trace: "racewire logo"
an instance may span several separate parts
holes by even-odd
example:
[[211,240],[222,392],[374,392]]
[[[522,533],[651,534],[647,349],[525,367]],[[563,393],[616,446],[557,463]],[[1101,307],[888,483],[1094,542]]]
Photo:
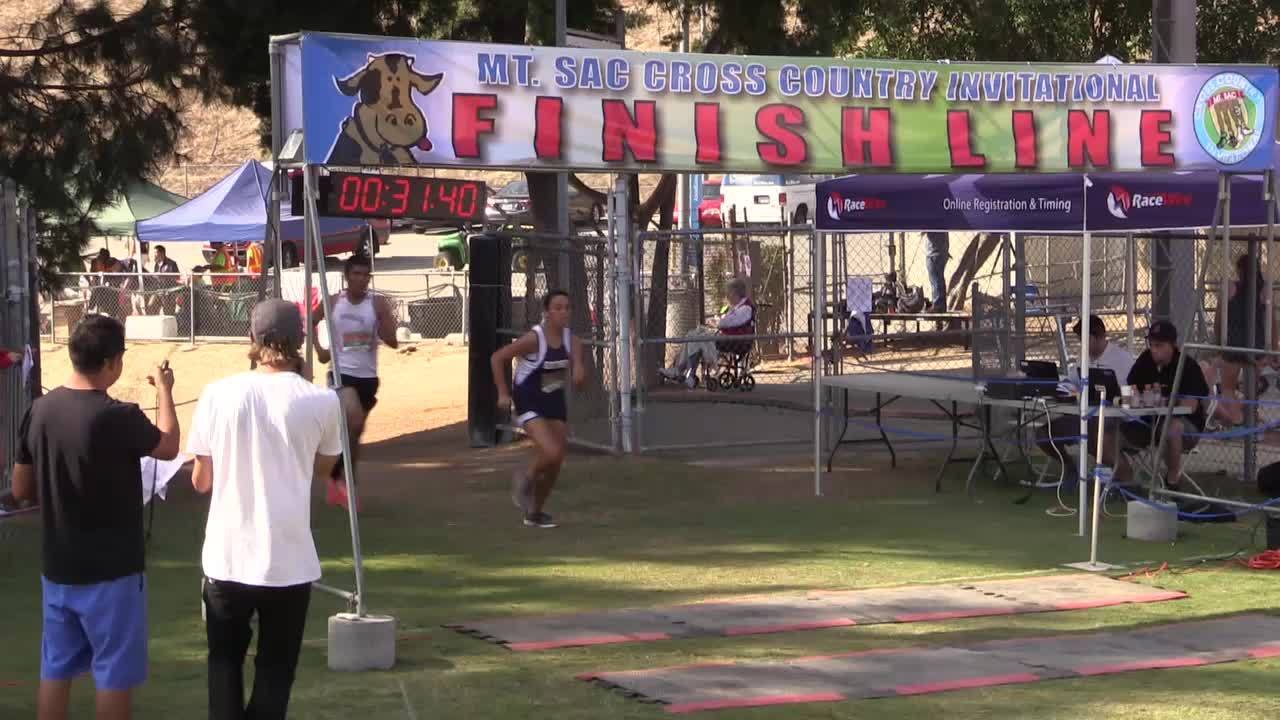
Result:
[[827,211],[830,218],[838,221],[847,215],[858,212],[887,209],[888,203],[884,199],[875,197],[859,198],[845,198],[838,193],[830,192],[827,203]]
[[1113,216],[1120,219],[1128,219],[1133,211],[1155,208],[1180,207],[1188,207],[1192,205],[1193,197],[1191,193],[1179,192],[1161,192],[1149,194],[1139,194],[1133,193],[1120,186],[1112,186],[1109,191],[1107,201],[1108,209]]

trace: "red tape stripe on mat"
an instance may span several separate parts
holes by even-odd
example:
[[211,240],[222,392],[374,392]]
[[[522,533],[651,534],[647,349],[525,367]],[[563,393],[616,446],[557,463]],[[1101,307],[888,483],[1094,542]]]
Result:
[[1248,651],[1251,658],[1256,659],[1263,659],[1267,658],[1280,657],[1280,645],[1267,645],[1254,648]]
[[562,640],[540,642],[510,643],[506,646],[513,651],[521,652],[573,647],[591,646],[633,642],[644,642],[666,640],[671,639],[669,635],[664,633],[651,633],[649,634],[610,635],[589,636]]
[[576,675],[575,679],[589,681],[599,679],[605,676],[634,675],[641,675],[678,670],[686,670],[716,667],[729,667],[737,664],[732,662],[705,662],[680,665],[666,666],[659,669],[649,670],[621,671],[593,671]]
[[1019,608],[992,608],[988,609],[977,609],[954,611],[947,611],[923,613],[913,613],[895,616],[894,621],[901,623],[925,622],[954,619],[983,617],[1007,615],[1024,614],[1026,610]]
[[1086,666],[1073,670],[1079,674],[1085,676],[1091,676],[1141,670],[1160,669],[1201,666],[1210,663],[1206,659],[1195,657],[1183,657],[1179,658],[1154,659],[1107,665]]
[[930,683],[901,685],[893,688],[898,695],[914,695],[934,693],[952,690],[977,688],[1001,685],[1035,682],[1041,680],[1039,676],[1029,673],[1005,675]]
[[857,624],[854,620],[847,618],[839,618],[830,620],[805,623],[749,626],[730,626],[723,631],[725,636],[733,636],[780,633],[841,627],[853,626]]
[[1185,599],[1187,595],[1181,592],[1163,592],[1102,600],[1085,600],[1060,603],[1054,606],[1058,611],[1090,609],[1126,604],[1149,603],[1180,599]]
[[669,705],[665,707],[666,712],[674,714],[682,714],[710,710],[772,706],[779,705],[824,702],[840,702],[846,700],[846,696],[836,693],[819,693],[821,694],[763,696],[725,700]]

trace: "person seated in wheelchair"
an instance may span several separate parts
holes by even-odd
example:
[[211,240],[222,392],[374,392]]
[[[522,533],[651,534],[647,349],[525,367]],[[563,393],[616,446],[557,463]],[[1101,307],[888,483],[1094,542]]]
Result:
[[707,365],[710,372],[718,364],[736,368],[750,351],[752,346],[752,340],[725,340],[720,338],[737,335],[751,335],[755,333],[755,306],[748,296],[746,280],[735,278],[726,285],[726,304],[722,308],[719,318],[710,319],[706,327],[697,327],[684,336],[688,341],[681,344],[681,356],[675,366],[661,369],[661,375],[666,379],[675,381],[684,380],[692,387],[696,382],[696,375],[700,366]]
[[[734,278],[726,285],[726,309],[715,324],[719,334],[723,338],[754,335],[756,323],[756,307],[749,295],[746,281],[741,278]],[[716,343],[718,350],[723,354],[740,357],[750,353],[752,347],[752,340],[746,339],[741,340],[723,339]]]

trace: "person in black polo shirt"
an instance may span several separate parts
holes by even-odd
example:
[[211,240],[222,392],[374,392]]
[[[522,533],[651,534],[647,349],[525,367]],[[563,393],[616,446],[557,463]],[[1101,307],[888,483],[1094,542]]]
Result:
[[[1139,356],[1129,373],[1127,383],[1142,392],[1153,385],[1165,398],[1176,397],[1178,405],[1191,409],[1191,414],[1173,417],[1165,443],[1164,457],[1168,471],[1165,484],[1171,489],[1177,489],[1181,474],[1183,453],[1194,448],[1206,424],[1205,399],[1211,393],[1199,363],[1190,358],[1185,362],[1178,389],[1173,388],[1181,354],[1177,346],[1177,330],[1171,323],[1162,320],[1152,323],[1147,335],[1148,349]],[[1147,447],[1160,440],[1157,430],[1165,422],[1163,418],[1128,422],[1120,427],[1126,442],[1133,447]],[[1118,476],[1128,468],[1123,466],[1117,474],[1117,483],[1127,479]]]
[[73,370],[68,382],[36,400],[23,421],[14,474],[14,496],[21,501],[39,499],[43,522],[43,616],[39,718],[67,718],[72,679],[91,670],[96,686],[97,719],[123,720],[131,716],[131,691],[145,681],[148,668],[141,457],[148,456],[171,461],[179,452],[179,428],[172,397],[173,373],[166,367],[157,368],[149,377],[159,393],[158,428],[135,404],[116,401],[106,392],[122,375],[125,346],[124,328],[118,320],[102,315],[89,315],[75,327],[68,344]]

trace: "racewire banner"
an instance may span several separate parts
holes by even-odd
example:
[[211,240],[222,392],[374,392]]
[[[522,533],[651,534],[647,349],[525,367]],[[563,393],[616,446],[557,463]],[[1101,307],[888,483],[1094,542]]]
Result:
[[284,89],[285,117],[304,117],[307,162],[334,165],[424,165],[614,171],[833,173],[874,172],[953,173],[1181,170],[1259,171],[1271,164],[1277,93],[1277,70],[1262,66],[1060,65],[968,64],[626,52],[308,34],[301,37],[301,63],[291,63],[286,83],[301,81],[301,99],[293,87]]

